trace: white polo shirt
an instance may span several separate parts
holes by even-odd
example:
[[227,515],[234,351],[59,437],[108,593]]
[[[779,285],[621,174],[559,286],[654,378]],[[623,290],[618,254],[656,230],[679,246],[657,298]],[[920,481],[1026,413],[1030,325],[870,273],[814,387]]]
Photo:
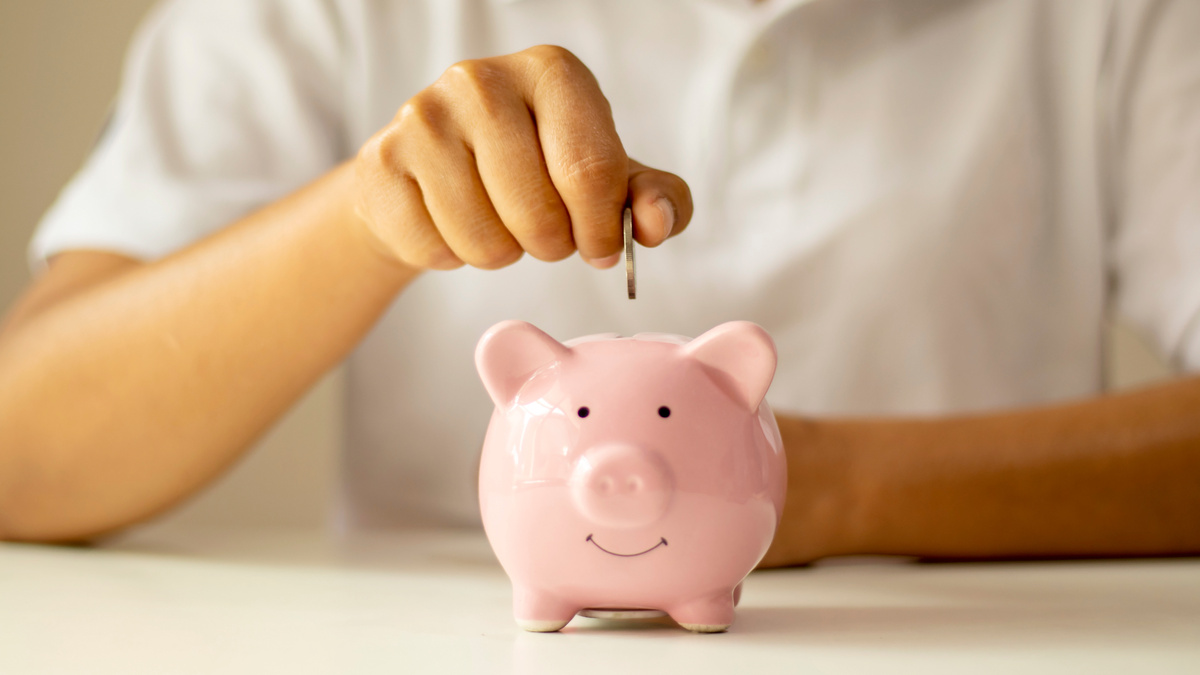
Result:
[[779,370],[768,399],[779,410],[811,415],[936,414],[1045,403],[1094,394],[1102,389],[1102,327],[1110,306],[1128,315],[1180,367],[1200,369],[1200,2],[1064,2],[1020,0],[929,2],[674,0],[180,0],[153,13],[134,43],[112,125],[88,162],[48,213],[31,246],[35,261],[68,248],[101,248],[152,259],[189,244],[321,174],[351,154],[407,100],[457,60],[509,53],[543,42],[567,46],[591,68],[611,102],[619,134],[632,157],[684,176],[695,194],[696,216],[688,232],[656,250],[640,250],[639,300],[625,300],[620,270],[597,272],[576,259],[549,265],[529,258],[501,271],[462,270],[424,275],[400,297],[350,360],[345,459],[346,523],[362,526],[417,522],[476,523],[474,465],[491,407],[472,367],[473,346],[486,327],[505,318],[527,319],[561,339],[597,332],[662,331],[694,335],[731,318],[758,321],[779,343]]

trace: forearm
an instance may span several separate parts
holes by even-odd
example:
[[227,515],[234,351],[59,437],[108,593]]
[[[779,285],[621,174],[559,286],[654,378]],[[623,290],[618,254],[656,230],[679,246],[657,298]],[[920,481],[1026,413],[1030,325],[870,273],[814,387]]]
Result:
[[1104,556],[1200,553],[1200,378],[1190,378],[1148,389],[1059,406],[966,417],[920,420],[780,420],[791,463],[789,501],[795,508],[785,515],[773,559],[777,563],[802,561],[826,555],[869,553],[946,557]]
[[87,536],[147,517],[195,491],[234,459],[324,373],[347,354],[414,273],[375,252],[355,221],[351,199],[352,166],[343,166],[303,190],[162,261],[139,267],[54,305],[3,334],[0,355],[0,537],[58,539]]

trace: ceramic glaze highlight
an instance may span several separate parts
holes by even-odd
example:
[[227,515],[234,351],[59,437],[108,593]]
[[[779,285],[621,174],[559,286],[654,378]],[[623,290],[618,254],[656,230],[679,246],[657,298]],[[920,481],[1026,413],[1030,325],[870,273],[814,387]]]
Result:
[[522,629],[556,631],[582,610],[662,610],[691,631],[712,632],[728,629],[741,582],[766,552],[783,509],[786,476],[783,448],[773,414],[764,399],[777,363],[774,344],[762,328],[747,322],[724,323],[694,340],[662,334],[588,336],[561,344],[529,323],[508,320],[493,327],[481,339],[475,355],[479,373],[496,407],[484,444],[480,473],[480,500],[485,531],[514,588],[514,616]]

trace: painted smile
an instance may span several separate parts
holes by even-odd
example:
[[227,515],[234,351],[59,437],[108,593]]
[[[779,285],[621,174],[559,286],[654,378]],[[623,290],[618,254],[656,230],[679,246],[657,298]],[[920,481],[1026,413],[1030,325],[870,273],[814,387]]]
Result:
[[669,542],[664,538],[660,538],[660,541],[653,546],[643,551],[636,553],[631,553],[627,554],[610,551],[599,545],[595,540],[592,534],[588,534],[586,541],[590,542],[598,549],[608,554],[621,557],[634,557],[646,554],[662,546],[667,546]]

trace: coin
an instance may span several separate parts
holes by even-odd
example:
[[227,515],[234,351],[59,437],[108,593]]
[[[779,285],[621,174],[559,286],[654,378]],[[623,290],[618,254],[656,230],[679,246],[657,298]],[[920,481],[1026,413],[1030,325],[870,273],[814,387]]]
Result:
[[627,207],[624,212],[623,221],[625,264],[627,280],[627,287],[628,299],[636,299],[636,271],[631,208]]
[[579,611],[579,615],[589,618],[619,620],[657,618],[667,616],[666,612],[659,610],[633,609],[584,609]]

